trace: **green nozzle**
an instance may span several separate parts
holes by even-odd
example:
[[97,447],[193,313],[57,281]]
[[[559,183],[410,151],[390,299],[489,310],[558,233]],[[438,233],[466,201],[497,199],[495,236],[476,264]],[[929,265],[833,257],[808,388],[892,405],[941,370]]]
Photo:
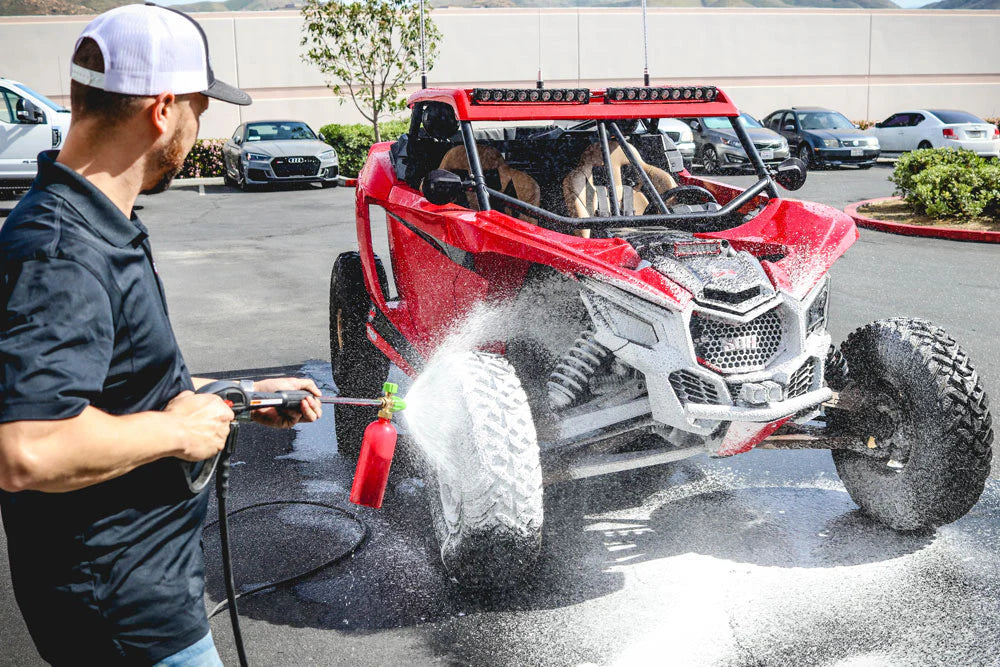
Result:
[[399,397],[392,397],[392,411],[395,412],[401,411],[406,409],[406,404],[405,400]]
[[386,394],[394,394],[398,393],[398,385],[394,383],[390,382],[385,382],[383,385],[383,392]]

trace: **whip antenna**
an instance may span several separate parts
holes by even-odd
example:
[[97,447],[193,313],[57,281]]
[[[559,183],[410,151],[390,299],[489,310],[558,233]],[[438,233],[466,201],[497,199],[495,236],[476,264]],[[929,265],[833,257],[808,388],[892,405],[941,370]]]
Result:
[[644,69],[643,67],[644,85],[648,87],[650,84],[650,80],[648,64],[648,38],[647,15],[647,5],[646,0],[642,0],[641,5],[642,9],[643,29]]
[[536,83],[536,88],[540,89],[543,88],[542,61],[542,27],[541,12],[539,7],[538,14],[538,69]]
[[421,88],[426,90],[427,86],[426,60],[425,49],[425,36],[424,25],[425,21],[424,16],[424,0],[420,0],[419,4],[420,14],[420,45],[421,67]]

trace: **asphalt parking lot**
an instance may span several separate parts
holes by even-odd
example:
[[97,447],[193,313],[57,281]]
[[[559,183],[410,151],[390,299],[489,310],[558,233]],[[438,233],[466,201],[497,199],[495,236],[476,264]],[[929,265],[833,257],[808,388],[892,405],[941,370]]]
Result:
[[[353,557],[297,585],[246,600],[243,633],[255,665],[663,665],[996,665],[1000,647],[1000,483],[994,474],[980,503],[962,520],[930,533],[896,534],[861,516],[840,485],[828,453],[759,451],[729,459],[693,458],[678,464],[551,487],[547,491],[544,553],[532,585],[499,599],[485,599],[456,591],[439,568],[419,480],[401,480],[390,491],[383,510],[354,509],[371,531],[369,542]],[[178,339],[192,370],[204,374],[304,373],[332,391],[328,360],[327,297],[330,266],[338,253],[354,247],[353,190],[310,188],[244,194],[222,186],[178,184],[166,194],[140,198]],[[836,341],[870,320],[899,315],[924,317],[944,325],[970,352],[996,405],[1000,398],[996,272],[1000,246],[907,238],[863,231],[860,240],[833,269],[832,333]],[[305,499],[345,506],[352,466],[337,454],[330,409],[321,421],[287,433],[245,428],[233,480],[233,508],[270,499]],[[283,508],[249,512],[234,522],[237,579],[248,586],[305,569],[341,550],[357,536],[355,523],[324,511]],[[891,194],[887,166],[865,171],[818,171],[795,196],[841,207],[854,201]],[[5,559],[0,558],[0,623],[6,633],[0,665],[40,665],[14,604]],[[205,536],[212,604],[222,598],[215,534]],[[225,662],[236,664],[224,613],[211,622]],[[723,178],[744,184],[748,177]]]

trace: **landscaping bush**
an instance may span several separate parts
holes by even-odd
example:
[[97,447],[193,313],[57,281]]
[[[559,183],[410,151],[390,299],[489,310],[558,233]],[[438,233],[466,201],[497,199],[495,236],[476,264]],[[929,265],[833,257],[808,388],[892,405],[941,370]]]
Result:
[[[368,155],[370,147],[374,142],[374,130],[370,124],[358,124],[348,125],[330,124],[322,127],[319,131],[320,137],[335,148],[338,154],[341,174],[347,177],[355,177],[362,167]],[[382,137],[389,140],[393,140],[408,130],[409,121],[389,121],[379,125]]]
[[227,139],[207,139],[196,141],[178,175],[179,178],[211,177],[223,176],[224,166],[222,155],[222,147]]
[[865,130],[870,128],[874,126],[877,121],[865,120],[854,120],[853,123],[857,125],[860,129]]
[[907,153],[900,157],[890,178],[896,186],[896,194],[903,196],[907,203],[917,211],[933,217],[975,217],[985,214],[996,215],[1000,209],[1000,167],[968,150],[940,149],[923,149]]

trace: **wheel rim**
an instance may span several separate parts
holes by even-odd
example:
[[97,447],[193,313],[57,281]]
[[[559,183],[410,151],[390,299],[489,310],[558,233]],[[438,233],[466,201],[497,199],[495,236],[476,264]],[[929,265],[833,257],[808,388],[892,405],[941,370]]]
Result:
[[811,163],[811,152],[809,146],[804,143],[799,149],[799,159],[803,161],[807,166]]
[[717,155],[711,147],[705,149],[703,160],[703,164],[704,168],[707,173],[715,173],[718,167]]

